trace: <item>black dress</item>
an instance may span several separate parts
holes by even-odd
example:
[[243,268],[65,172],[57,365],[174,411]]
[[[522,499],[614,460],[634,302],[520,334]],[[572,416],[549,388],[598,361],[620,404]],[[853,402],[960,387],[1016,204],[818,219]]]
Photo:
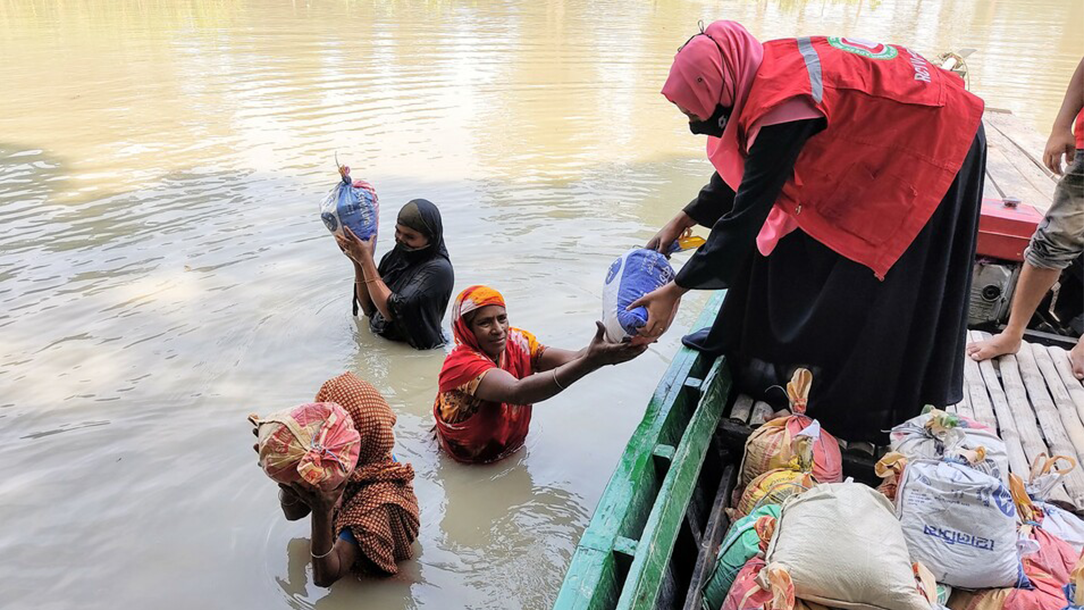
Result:
[[729,289],[714,326],[686,337],[685,345],[711,353],[727,355],[739,390],[780,407],[787,405],[783,388],[796,367],[804,366],[814,373],[808,412],[833,434],[846,440],[885,443],[885,430],[919,413],[925,404],[943,407],[961,401],[968,301],[982,193],[986,146],[981,126],[953,184],[922,231],[881,282],[869,268],[838,255],[799,229],[782,238],[768,258],[756,252],[755,239],[807,139],[824,128],[820,118],[762,128],[747,160],[743,180],[737,195],[716,175],[685,211],[699,223],[713,228],[709,239],[678,274],[676,282],[685,288]]
[[[419,250],[408,250],[398,244],[382,258],[378,268],[380,277],[391,292],[387,302],[392,318],[388,319],[378,311],[372,312],[369,323],[371,332],[387,339],[406,343],[417,350],[432,349],[448,343],[441,324],[454,287],[454,272],[444,240],[442,219],[435,205],[424,199],[411,200],[400,212],[399,222],[425,234],[429,241],[428,246]],[[356,282],[353,297],[353,314],[357,316],[359,309]]]

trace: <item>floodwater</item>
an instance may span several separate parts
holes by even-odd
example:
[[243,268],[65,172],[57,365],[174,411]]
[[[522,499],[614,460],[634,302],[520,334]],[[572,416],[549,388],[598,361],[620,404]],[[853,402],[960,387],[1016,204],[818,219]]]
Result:
[[[737,18],[762,38],[833,33],[906,44],[928,56],[971,46],[971,86],[993,106],[1011,109],[1045,133],[1083,48],[1084,5],[1079,0],[658,2],[509,0],[498,2],[4,0],[0,2],[0,529],[0,608],[65,608],[547,608],[556,595],[569,559],[631,431],[705,295],[690,296],[672,333],[637,361],[597,373],[537,408],[527,449],[497,466],[463,467],[438,454],[430,433],[432,400],[443,351],[417,352],[376,338],[350,316],[350,267],[318,219],[317,204],[336,180],[334,153],[379,189],[385,228],[405,200],[424,196],[441,206],[459,288],[484,281],[505,292],[513,322],[554,345],[578,349],[593,334],[604,270],[615,255],[646,239],[703,185],[711,172],[680,114],[658,94],[674,51],[695,30],[697,19]],[[309,401],[324,380],[347,369],[374,383],[399,413],[396,453],[416,467],[422,526],[414,557],[394,579],[340,582],[328,592],[311,584],[307,522],[286,523],[277,512],[275,488],[256,467],[245,417]]]

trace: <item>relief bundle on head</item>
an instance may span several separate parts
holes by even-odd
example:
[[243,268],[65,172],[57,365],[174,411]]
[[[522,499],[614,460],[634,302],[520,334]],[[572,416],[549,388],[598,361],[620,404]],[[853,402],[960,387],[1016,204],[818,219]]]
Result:
[[306,404],[274,413],[263,419],[252,413],[248,419],[257,427],[259,463],[268,476],[279,483],[303,482],[322,489],[333,489],[343,482],[354,470],[359,454],[360,436],[350,416],[344,408],[332,401]]

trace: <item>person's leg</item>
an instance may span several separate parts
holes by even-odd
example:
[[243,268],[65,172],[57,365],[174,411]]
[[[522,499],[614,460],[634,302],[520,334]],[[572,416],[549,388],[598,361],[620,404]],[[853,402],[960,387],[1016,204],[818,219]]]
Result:
[[[1018,351],[1028,323],[1046,293],[1059,278],[1062,270],[1069,266],[1084,248],[1084,151],[1078,149],[1074,162],[1057,186],[1051,208],[1037,228],[1025,253],[1025,262],[1014,294],[1009,321],[1005,330],[988,340],[972,343],[967,346],[967,353],[973,360],[980,361]],[[1078,360],[1084,359],[1084,348],[1077,346]]]
[[1028,323],[1043,298],[1059,278],[1061,270],[1037,267],[1026,261],[1017,283],[1012,303],[1010,317],[1005,329],[1000,333],[987,340],[970,343],[967,347],[968,356],[977,361],[982,361],[1006,354],[1016,353],[1020,346]]

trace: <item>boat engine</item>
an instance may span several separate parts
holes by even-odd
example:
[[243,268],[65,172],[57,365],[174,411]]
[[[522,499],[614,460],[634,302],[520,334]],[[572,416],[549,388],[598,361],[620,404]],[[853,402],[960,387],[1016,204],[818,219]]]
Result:
[[[1022,204],[1019,200],[1009,197],[1002,199],[983,199],[971,288],[968,326],[995,331],[1008,321],[1013,294],[1024,260],[1024,252],[1043,215],[1030,205]],[[1081,301],[1084,294],[1081,281],[1082,261],[1079,260],[1062,274],[1061,280],[1043,300],[1029,325],[1030,329],[1062,336],[1080,336],[1084,322]]]
[[977,242],[976,256],[971,287],[968,326],[994,326],[1005,323],[1008,319],[1013,292],[1024,258],[1024,252],[1036,227],[1043,217],[1038,211],[1016,199],[983,199]]

